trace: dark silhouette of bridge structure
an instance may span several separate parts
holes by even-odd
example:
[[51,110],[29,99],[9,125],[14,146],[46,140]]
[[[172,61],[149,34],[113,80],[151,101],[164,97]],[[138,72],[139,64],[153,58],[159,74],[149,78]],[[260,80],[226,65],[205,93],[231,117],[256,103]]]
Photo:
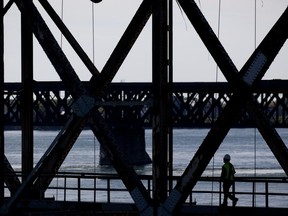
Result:
[[[217,119],[233,95],[233,90],[229,84],[220,82],[214,83],[174,83],[172,89],[172,114],[171,119],[173,128],[210,128]],[[106,119],[112,127],[121,127],[125,128],[138,127],[145,129],[153,127],[152,120],[152,101],[153,99],[151,83],[112,83],[105,94],[100,98],[95,98],[95,103],[104,119]],[[73,113],[72,105],[74,101],[72,96],[61,82],[34,82],[33,87],[33,126],[37,129],[58,129],[66,123]],[[262,111],[268,118],[271,124],[277,128],[284,128],[288,127],[288,100],[287,87],[288,81],[284,80],[274,80],[270,81],[266,80],[261,82],[253,94],[259,103]],[[6,129],[21,129],[21,111],[22,83],[5,83],[4,88],[4,121]],[[247,111],[244,110],[237,121],[233,123],[233,128],[253,128],[257,126]],[[84,85],[88,85],[88,83],[84,81]]]
[[[2,13],[0,25],[1,32],[0,61],[1,74],[0,85],[4,96],[0,100],[1,114],[0,133],[0,189],[1,215],[10,215],[23,213],[36,214],[41,210],[53,215],[60,211],[69,214],[89,214],[97,212],[110,214],[113,207],[119,214],[154,215],[166,215],[191,214],[202,215],[208,212],[198,211],[192,203],[185,203],[215,153],[230,129],[238,124],[249,125],[257,128],[287,176],[288,174],[288,152],[287,147],[275,127],[286,127],[287,98],[284,81],[262,81],[263,77],[277,56],[288,36],[288,9],[285,10],[239,71],[234,64],[194,0],[178,0],[177,2],[189,20],[226,79],[228,84],[195,84],[196,90],[190,85],[173,83],[173,18],[173,0],[143,0],[132,19],[100,73],[96,67],[81,47],[75,38],[47,0],[38,0],[39,4],[55,24],[92,75],[91,79],[86,83],[81,80],[36,6],[32,0],[9,0],[4,6],[4,1],[0,0]],[[58,171],[81,132],[87,125],[105,150],[117,173],[117,178],[121,180],[132,200],[129,206],[123,204],[99,203],[88,204],[81,201],[81,190],[91,190],[86,188],[80,188],[81,182],[85,178],[104,178],[86,173],[76,176],[78,188],[78,202],[47,200],[45,195],[54,179],[61,174]],[[122,125],[131,119],[141,121],[141,127],[152,127],[152,174],[148,185],[144,185],[143,179],[127,161],[115,138],[115,134],[110,123]],[[152,84],[141,84],[127,91],[134,84],[110,84],[150,17],[152,17]],[[4,84],[4,43],[4,19],[11,6],[17,6],[21,15],[21,84]],[[182,175],[178,177],[176,183],[173,174],[173,127],[186,127],[193,124],[208,127],[209,131],[199,148],[194,154]],[[39,43],[61,80],[61,84],[46,88],[53,83],[35,82],[33,76],[33,39]],[[13,127],[21,122],[22,142],[21,174],[16,172],[5,155],[4,129],[10,123]],[[39,161],[33,164],[33,131],[36,124],[60,125],[59,132]],[[217,215],[228,214],[232,215],[253,213],[257,215],[287,215],[287,208],[269,208],[267,204],[264,209],[251,207],[247,208],[240,207],[223,209],[211,206],[209,214]],[[140,86],[150,91],[137,94]],[[5,195],[5,187],[10,191],[9,196]],[[101,0],[93,0],[92,2],[101,4]],[[68,178],[76,178],[72,173]],[[66,193],[67,185],[62,188]],[[110,176],[108,182],[116,176]],[[285,177],[282,182],[287,184]],[[122,85],[123,89],[117,90]]]

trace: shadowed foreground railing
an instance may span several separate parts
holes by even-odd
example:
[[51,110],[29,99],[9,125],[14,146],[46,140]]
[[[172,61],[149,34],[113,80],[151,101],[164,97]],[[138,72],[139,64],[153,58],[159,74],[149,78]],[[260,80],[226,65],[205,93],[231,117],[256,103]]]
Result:
[[[73,173],[63,172],[57,174],[51,183],[45,194],[45,198],[51,198],[57,201],[70,202],[68,201],[87,202],[112,203],[134,203],[123,183],[116,174],[82,173]],[[264,207],[287,208],[288,204],[288,177],[237,177],[235,183],[234,193],[239,199],[237,206],[254,207]],[[202,177],[198,182],[190,194],[186,201],[186,204],[191,205],[207,205],[216,206],[220,205],[222,197],[221,186],[219,178],[206,177]],[[140,175],[143,184],[152,195],[152,175]],[[176,176],[172,178],[173,185],[175,185],[180,176]],[[11,195],[6,187],[5,194],[7,198]]]

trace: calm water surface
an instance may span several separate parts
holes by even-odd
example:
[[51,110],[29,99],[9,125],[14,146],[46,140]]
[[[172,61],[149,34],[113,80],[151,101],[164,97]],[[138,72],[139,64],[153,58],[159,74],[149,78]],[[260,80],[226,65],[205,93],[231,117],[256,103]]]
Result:
[[[242,176],[259,177],[263,176],[276,177],[286,176],[282,169],[269,148],[259,133],[256,129],[231,129],[230,131],[211,160],[202,176],[219,177],[222,164],[222,159],[225,154],[230,154],[232,158],[231,162],[233,163],[236,169],[236,176]],[[60,171],[75,172],[91,172],[114,173],[114,168],[107,166],[99,166],[99,143],[90,130],[84,130],[80,135],[69,154],[62,165]],[[209,130],[207,129],[184,129],[180,130],[174,130],[173,139],[174,146],[173,149],[173,167],[174,175],[181,175],[185,169],[205,137]],[[21,169],[21,131],[5,131],[5,154],[11,164],[16,171]],[[58,131],[34,131],[34,163],[36,164],[58,133]],[[152,158],[152,130],[146,130],[145,135],[147,152]],[[135,167],[136,172],[140,174],[152,174],[152,165],[143,166]],[[269,202],[274,202],[274,206],[288,206],[288,198],[275,198]],[[200,195],[195,198],[199,204],[213,204],[213,199],[207,199],[207,195]],[[288,129],[278,129],[279,134],[287,146],[288,140]],[[219,184],[210,185],[205,185],[197,184],[195,188],[200,187],[208,188],[212,190],[219,190]],[[250,205],[251,201],[251,197],[240,197],[239,205]],[[127,202],[131,201],[129,194],[121,194],[115,196]],[[51,196],[61,199],[61,194],[56,191],[52,191]],[[84,193],[82,199],[90,200],[93,194]],[[284,184],[281,188],[274,189],[288,192],[288,185]],[[237,187],[245,190],[248,186],[240,183]],[[77,194],[70,194],[72,200],[77,200]],[[120,187],[123,183],[118,181],[116,187]],[[97,195],[103,198],[105,194],[98,193]],[[60,182],[54,180],[52,184],[60,184]],[[96,184],[105,184],[105,181],[100,181]],[[249,186],[247,190],[251,190],[251,186]],[[262,199],[261,203],[265,203]]]
[[[211,160],[204,174],[206,176],[210,176],[219,173],[222,165],[222,158],[227,153],[231,155],[231,161],[237,170],[237,174],[240,176],[258,175],[279,176],[284,175],[284,173],[271,151],[257,130],[253,129],[231,129],[230,131]],[[80,135],[62,166],[60,171],[71,171],[102,172],[111,171],[111,167],[99,167],[99,143],[90,130],[84,130]],[[181,130],[174,130],[173,138],[174,136],[173,158],[174,164],[173,168],[175,175],[181,175],[207,134],[208,129],[183,129]],[[15,170],[21,169],[21,131],[5,131],[5,153],[10,162]],[[58,131],[34,131],[34,162],[37,162],[57,135]],[[152,158],[152,130],[146,130],[145,135],[147,152]],[[151,164],[143,167],[136,167],[137,170],[143,174],[151,174]],[[288,129],[279,129],[278,131],[287,146],[288,141]]]

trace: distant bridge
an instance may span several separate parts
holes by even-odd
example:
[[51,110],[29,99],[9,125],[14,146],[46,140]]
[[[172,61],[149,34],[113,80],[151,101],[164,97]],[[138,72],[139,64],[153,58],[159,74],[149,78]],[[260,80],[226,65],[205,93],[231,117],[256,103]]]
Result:
[[[233,90],[228,83],[202,83],[174,83],[172,89],[172,124],[174,128],[209,128],[214,123],[233,94]],[[95,100],[103,117],[109,121],[114,126],[128,127],[135,126],[143,128],[152,128],[151,116],[152,98],[151,87],[152,83],[112,83],[106,93],[102,98]],[[72,109],[73,99],[70,93],[65,88],[62,82],[34,82],[33,87],[33,113],[34,127],[38,128],[57,127],[64,125],[71,115]],[[270,80],[261,82],[258,87],[254,89],[254,94],[257,99],[262,110],[270,120],[274,127],[288,127],[288,81],[284,80]],[[4,87],[4,114],[6,128],[20,128],[21,122],[21,93],[22,88],[21,83],[6,83]],[[255,127],[254,122],[246,111],[243,111],[238,120],[233,127]]]

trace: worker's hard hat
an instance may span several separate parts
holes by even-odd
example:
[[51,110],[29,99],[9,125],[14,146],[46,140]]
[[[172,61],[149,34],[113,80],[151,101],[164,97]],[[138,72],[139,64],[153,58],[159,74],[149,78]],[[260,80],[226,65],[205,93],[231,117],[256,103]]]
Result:
[[231,158],[229,154],[226,154],[223,159],[225,161],[230,161]]

